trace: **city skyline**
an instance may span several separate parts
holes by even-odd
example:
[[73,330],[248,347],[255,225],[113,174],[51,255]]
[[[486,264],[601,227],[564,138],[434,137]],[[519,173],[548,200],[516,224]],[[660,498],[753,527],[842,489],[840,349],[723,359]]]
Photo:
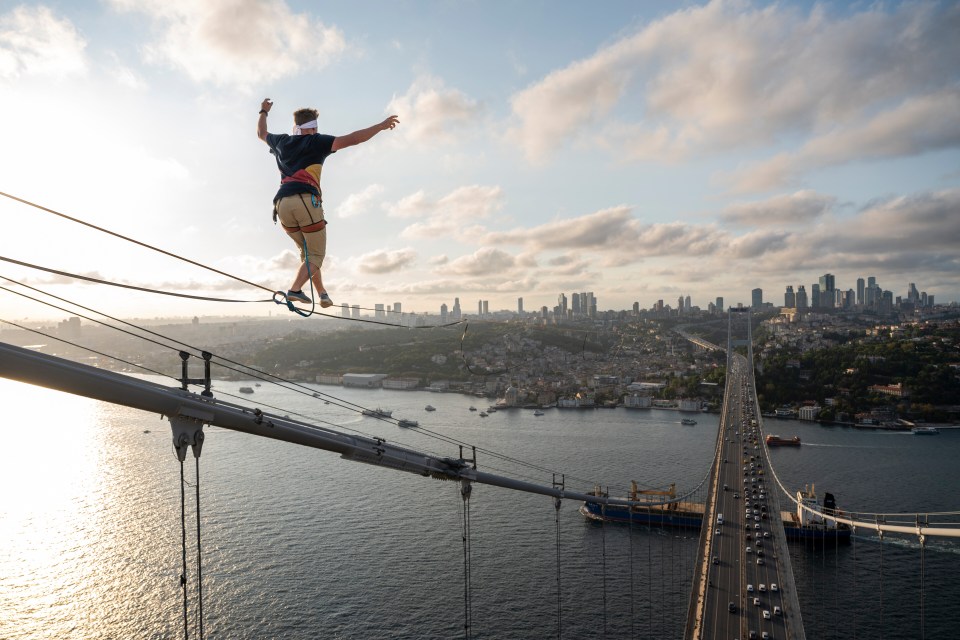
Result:
[[[221,271],[214,273],[0,196],[0,256],[64,272],[150,289],[243,301],[264,300],[268,291],[287,290],[298,262],[294,245],[271,220],[270,203],[278,183],[276,166],[254,132],[261,100],[271,97],[270,132],[289,132],[294,108],[319,107],[322,131],[341,136],[397,113],[400,127],[328,158],[322,184],[329,236],[323,277],[335,305],[367,308],[402,301],[404,311],[434,312],[458,296],[469,311],[480,298],[496,309],[555,307],[558,292],[594,291],[602,309],[630,309],[689,296],[701,309],[717,298],[750,306],[754,287],[776,302],[798,274],[872,274],[901,297],[912,280],[942,303],[960,300],[960,71],[960,45],[949,28],[960,19],[956,3],[685,2],[611,0],[602,11],[583,3],[421,2],[402,12],[384,2],[391,20],[370,20],[370,10],[292,0],[272,2],[111,0],[23,5],[0,1],[0,77],[8,135],[1,158],[2,191]],[[197,301],[93,284],[4,262],[3,275],[119,317],[287,314],[282,306]],[[4,292],[3,318],[46,317],[59,312]]]

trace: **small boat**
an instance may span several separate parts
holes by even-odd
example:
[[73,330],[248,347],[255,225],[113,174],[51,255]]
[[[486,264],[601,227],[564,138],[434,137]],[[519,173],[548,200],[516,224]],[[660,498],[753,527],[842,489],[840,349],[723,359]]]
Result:
[[242,393],[250,394],[254,393],[254,389],[251,387],[244,386],[239,388],[239,392]]
[[477,411],[476,407],[472,406],[470,406],[469,409],[469,411],[473,412]]
[[544,412],[538,409],[539,410],[535,410],[533,415],[536,416],[543,416],[544,414]]
[[411,428],[419,426],[418,422],[414,420],[404,419],[400,419],[398,422],[398,426],[403,427]]
[[427,404],[425,408],[426,411],[434,411],[437,409],[431,405]]
[[488,415],[489,413],[493,413],[497,411],[497,408],[494,406],[490,406],[492,407],[488,407],[487,411]]
[[934,435],[939,434],[939,429],[932,427],[915,427],[911,429],[912,433],[916,435]]
[[255,383],[255,387],[259,387],[262,385],[259,383]]
[[688,418],[684,418],[681,420],[681,424],[686,425],[696,425],[698,421]]
[[386,417],[388,418],[392,416],[392,410],[388,409],[383,409],[379,407],[375,409],[365,409],[361,412],[363,416],[380,417]]
[[485,412],[481,411],[479,414],[480,417],[484,417],[484,418],[488,416],[489,415]]

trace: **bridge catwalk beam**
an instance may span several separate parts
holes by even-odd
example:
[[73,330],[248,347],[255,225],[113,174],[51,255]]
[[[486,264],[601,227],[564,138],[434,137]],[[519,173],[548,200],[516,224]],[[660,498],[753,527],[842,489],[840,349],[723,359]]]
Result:
[[439,457],[389,443],[381,439],[347,434],[185,391],[11,345],[0,343],[0,376],[10,379],[166,416],[176,423],[183,419],[337,453],[345,459],[442,479],[464,480],[557,498],[618,505],[655,506],[685,500],[686,495],[663,501],[638,501],[588,494],[511,478],[474,469],[461,459]]

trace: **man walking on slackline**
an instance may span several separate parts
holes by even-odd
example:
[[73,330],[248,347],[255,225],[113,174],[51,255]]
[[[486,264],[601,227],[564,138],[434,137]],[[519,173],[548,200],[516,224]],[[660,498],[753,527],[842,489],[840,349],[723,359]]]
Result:
[[302,287],[311,277],[322,308],[327,308],[333,304],[322,282],[320,267],[325,256],[326,246],[326,221],[323,214],[320,181],[324,159],[338,150],[365,142],[381,131],[396,128],[398,117],[393,115],[379,123],[343,136],[334,136],[318,133],[318,110],[305,108],[295,111],[293,135],[267,133],[267,117],[273,105],[271,99],[263,99],[257,126],[257,137],[267,143],[281,173],[281,185],[274,198],[274,222],[278,219],[286,232],[298,247],[302,263],[286,296],[288,300],[309,304],[312,300],[302,292]]

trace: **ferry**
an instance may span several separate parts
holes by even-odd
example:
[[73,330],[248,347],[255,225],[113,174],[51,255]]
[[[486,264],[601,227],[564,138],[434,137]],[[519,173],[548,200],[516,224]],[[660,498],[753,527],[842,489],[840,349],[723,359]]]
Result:
[[402,427],[411,428],[417,427],[419,426],[418,422],[414,420],[404,419],[400,419],[398,422],[398,426]]
[[392,416],[392,410],[380,408],[379,407],[375,409],[363,409],[361,413],[365,416],[378,417],[386,417],[388,418]]
[[916,435],[935,435],[940,433],[938,428],[932,427],[913,427],[911,430],[912,433]]
[[801,441],[799,437],[795,436],[791,438],[782,438],[777,435],[768,435],[765,440],[766,444],[769,446],[801,446]]
[[681,424],[686,425],[696,425],[698,421],[688,418],[684,418],[681,420]]
[[536,416],[543,416],[544,414],[544,412],[538,409],[534,411],[533,415]]

